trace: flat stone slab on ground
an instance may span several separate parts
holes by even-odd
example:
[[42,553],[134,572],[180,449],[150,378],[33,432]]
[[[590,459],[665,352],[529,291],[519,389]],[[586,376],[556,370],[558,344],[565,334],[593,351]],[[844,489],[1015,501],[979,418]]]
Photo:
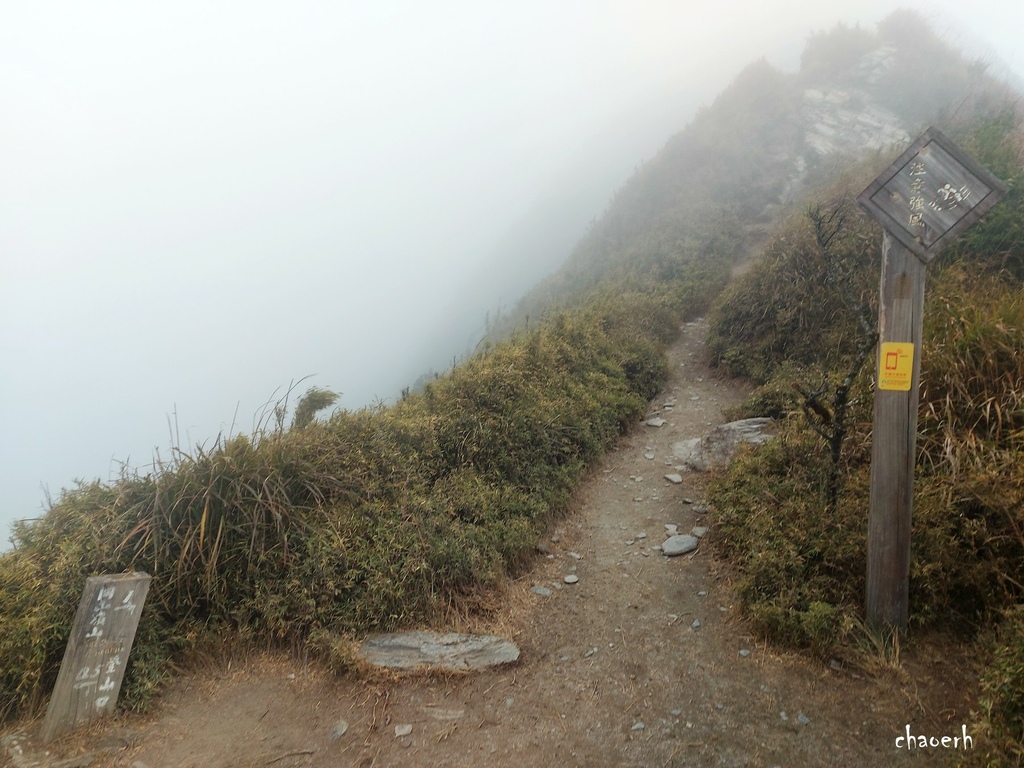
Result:
[[360,658],[375,666],[400,669],[431,668],[455,671],[477,670],[515,662],[519,658],[520,650],[515,644],[496,636],[424,631],[412,631],[371,636],[361,644],[357,653]]

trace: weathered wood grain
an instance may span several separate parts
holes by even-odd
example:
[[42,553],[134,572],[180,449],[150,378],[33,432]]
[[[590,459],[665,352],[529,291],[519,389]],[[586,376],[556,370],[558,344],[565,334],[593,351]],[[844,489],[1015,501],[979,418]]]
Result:
[[965,153],[941,132],[933,127],[929,129],[865,189],[857,199],[859,204],[883,225],[885,229],[926,263],[930,262],[951,242],[993,206],[1007,190],[1006,185]]
[[913,343],[914,352],[910,391],[876,390],[874,402],[874,427],[872,447],[871,482],[867,553],[868,560],[866,602],[866,615],[869,626],[905,628],[907,622],[912,504],[915,459],[923,309],[926,268],[921,260],[886,231],[883,242],[879,329],[879,350],[885,342]]
[[130,652],[151,579],[145,572],[89,577],[86,582],[42,729],[42,740],[47,743],[96,718],[114,712]]

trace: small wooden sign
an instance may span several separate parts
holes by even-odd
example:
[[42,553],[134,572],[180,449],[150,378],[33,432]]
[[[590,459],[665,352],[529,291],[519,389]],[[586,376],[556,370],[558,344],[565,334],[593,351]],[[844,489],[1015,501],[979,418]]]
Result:
[[87,579],[42,729],[42,740],[47,743],[94,719],[114,712],[127,663],[151,579],[145,572],[115,575],[94,576]]
[[858,203],[900,242],[925,263],[930,263],[941,250],[992,207],[1007,190],[1007,186],[965,153],[936,128],[930,128],[885,171],[872,182],[857,199]]

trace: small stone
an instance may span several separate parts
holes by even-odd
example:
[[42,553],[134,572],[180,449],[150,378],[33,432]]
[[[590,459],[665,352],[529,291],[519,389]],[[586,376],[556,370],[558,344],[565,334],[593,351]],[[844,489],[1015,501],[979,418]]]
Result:
[[645,729],[645,725],[642,721],[638,721],[633,725],[631,730],[636,731],[641,731]]
[[535,549],[542,554],[547,555],[551,555],[551,550],[546,541],[541,540],[536,543]]
[[682,476],[676,473],[665,474],[663,478],[674,484],[681,484],[683,480]]
[[738,654],[742,657],[747,657],[750,655],[751,651],[747,649],[741,649]]
[[697,395],[692,395],[690,398],[691,401],[699,401],[700,399],[701,398]]
[[651,452],[646,452],[643,457],[647,460],[652,460],[655,458],[655,454]]
[[339,719],[332,729],[330,737],[331,741],[335,741],[342,737],[347,731],[350,725],[343,719]]
[[402,748],[407,749],[411,747],[412,743],[411,739],[404,737],[399,740],[399,744]]
[[673,709],[672,711],[671,709],[671,714],[676,717],[680,716],[682,714],[682,710],[680,709]]
[[565,576],[563,580],[566,584],[575,584],[579,581],[579,577],[573,574]]
[[687,535],[676,535],[671,537],[661,544],[663,554],[668,557],[673,557],[688,553],[696,550],[699,544],[699,540],[695,537]]
[[703,538],[708,532],[708,527],[704,526],[694,526],[691,532],[692,535],[698,538]]
[[560,540],[560,536],[556,535],[555,535],[550,538],[551,542],[555,543],[559,543],[561,539]]
[[829,667],[835,671],[842,671],[842,663],[837,659],[831,659],[828,663]]
[[644,532],[640,532],[635,535],[635,539],[639,540],[646,539],[648,535]]
[[396,738],[399,738],[409,736],[413,731],[413,726],[410,724],[400,724],[396,725],[394,730]]
[[677,534],[678,528],[677,524],[665,524],[665,528],[668,533],[673,536]]
[[806,726],[810,724],[810,719],[805,715],[802,712],[798,714],[798,722],[802,725]]
[[568,551],[567,556],[575,560],[581,560],[583,556],[580,554],[576,552],[569,552]]
[[701,626],[701,622],[698,620],[700,619],[696,619],[692,622],[691,626],[693,630],[699,629]]
[[594,655],[597,651],[597,647],[593,647],[585,652],[584,654],[584,658],[589,658]]
[[634,544],[636,542],[632,539],[629,539],[624,542],[627,546],[630,546]]
[[699,597],[706,597],[708,593],[707,592],[706,590],[702,590],[697,593]]
[[684,504],[691,505],[695,502],[694,501],[693,499],[687,498],[684,497],[681,501]]
[[691,510],[696,514],[700,515],[708,513],[708,508],[703,505],[694,505]]
[[654,417],[646,420],[645,424],[648,426],[659,428],[666,424],[666,420],[660,417]]
[[535,594],[545,597],[551,596],[553,594],[551,590],[543,586],[532,586],[531,591]]
[[786,712],[781,710],[780,714],[780,718],[784,721],[788,721],[788,716]]

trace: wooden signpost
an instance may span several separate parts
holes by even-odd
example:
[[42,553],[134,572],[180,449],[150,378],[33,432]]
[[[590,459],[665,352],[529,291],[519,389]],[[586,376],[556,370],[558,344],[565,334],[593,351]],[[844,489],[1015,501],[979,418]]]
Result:
[[128,658],[152,577],[144,573],[88,577],[52,696],[49,703],[41,735],[45,744],[95,718],[114,713]]
[[914,473],[923,310],[926,267],[940,251],[993,206],[1007,190],[1007,186],[974,161],[939,131],[931,127],[857,197],[858,203],[884,226],[879,317],[879,350],[877,388],[875,395],[867,558],[866,619],[871,627],[905,629],[908,615],[911,516]]

